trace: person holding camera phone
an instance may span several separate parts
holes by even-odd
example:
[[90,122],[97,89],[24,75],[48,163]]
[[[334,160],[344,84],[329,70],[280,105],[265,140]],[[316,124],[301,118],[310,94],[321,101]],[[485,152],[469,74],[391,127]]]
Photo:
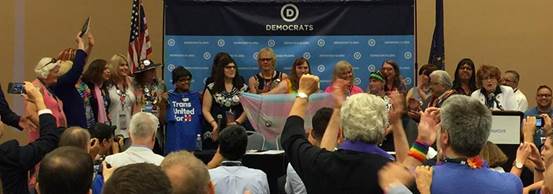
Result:
[[[551,108],[552,100],[552,91],[550,87],[546,85],[542,85],[537,88],[536,101],[536,106],[528,109],[525,113],[525,117],[531,116],[535,116],[543,118],[537,120],[536,125],[539,124],[544,124],[543,119],[546,114],[550,118],[553,114],[553,109]],[[534,141],[535,145],[540,145],[541,143],[541,136],[539,135],[542,132],[539,125],[536,128],[536,132],[534,133],[539,134],[535,136],[534,137]]]
[[[0,118],[2,122],[8,125],[16,128],[20,130],[22,130],[26,128],[31,127],[37,128],[37,126],[33,123],[26,117],[22,117],[14,112],[12,110],[7,102],[2,89],[2,87],[0,84]],[[10,93],[11,89],[8,89],[8,93]]]
[[[32,169],[46,154],[56,148],[60,135],[64,131],[56,127],[56,120],[52,113],[52,111],[47,108],[41,93],[34,85],[29,82],[25,82],[25,99],[38,109],[37,114],[39,118],[39,123],[40,137],[34,141],[24,146],[20,146],[16,140],[10,140],[1,144],[0,147],[0,163],[2,164],[2,168],[0,168],[0,175],[3,182],[3,188],[5,193],[28,193],[28,171]],[[0,137],[2,133],[2,127],[0,127]]]

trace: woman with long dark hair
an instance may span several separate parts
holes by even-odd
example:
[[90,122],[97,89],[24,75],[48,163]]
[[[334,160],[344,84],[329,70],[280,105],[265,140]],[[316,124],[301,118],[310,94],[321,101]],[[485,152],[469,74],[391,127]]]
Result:
[[406,90],[406,88],[404,84],[401,79],[399,67],[397,63],[395,61],[391,60],[385,60],[383,64],[380,72],[381,72],[385,79],[385,89],[384,89],[387,95],[389,95],[389,93],[393,91],[397,91],[402,94],[405,94]]
[[458,94],[469,95],[477,89],[475,67],[474,63],[471,59],[467,58],[463,58],[457,65],[455,72],[453,84],[453,88]]
[[280,82],[278,86],[267,93],[265,94],[279,94],[296,93],[299,87],[299,81],[302,75],[307,74],[311,74],[310,67],[308,60],[302,57],[301,58],[297,58],[292,65],[290,74],[287,79],[283,80],[285,81]]
[[213,139],[217,140],[218,131],[229,125],[241,125],[245,123],[247,119],[242,106],[239,100],[239,96],[248,89],[247,85],[243,82],[243,78],[240,77],[237,66],[234,60],[229,57],[220,60],[216,65],[214,71],[214,82],[209,84],[204,92],[203,97],[202,113],[207,122],[211,125],[213,132]]
[[82,81],[86,84],[91,91],[91,95],[89,97],[90,105],[92,109],[97,122],[100,123],[109,124],[110,122],[107,113],[110,102],[108,93],[107,88],[107,81],[110,79],[111,73],[108,67],[106,60],[100,59],[96,59],[90,63],[88,67],[84,73],[82,77]]

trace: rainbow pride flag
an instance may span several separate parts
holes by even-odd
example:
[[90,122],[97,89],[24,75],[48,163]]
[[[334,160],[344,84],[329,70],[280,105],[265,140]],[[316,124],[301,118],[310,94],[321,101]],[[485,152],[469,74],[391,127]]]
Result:
[[[296,96],[295,94],[285,94],[265,95],[261,95],[249,93],[243,93],[240,97],[240,101],[247,115],[248,120],[258,133],[262,134],[267,140],[272,141],[279,135],[281,134]],[[318,109],[325,107],[334,107],[334,99],[330,94],[324,93],[317,93],[310,96],[307,110],[305,116],[305,125],[304,127],[306,131],[312,127],[311,119]]]

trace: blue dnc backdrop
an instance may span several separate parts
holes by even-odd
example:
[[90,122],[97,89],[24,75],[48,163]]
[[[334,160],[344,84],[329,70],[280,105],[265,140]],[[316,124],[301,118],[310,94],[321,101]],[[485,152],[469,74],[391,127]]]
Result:
[[331,79],[334,64],[340,60],[346,60],[353,65],[357,84],[366,91],[369,72],[379,70],[384,60],[393,58],[400,66],[400,72],[408,86],[412,86],[414,81],[414,9],[414,0],[393,0],[344,2],[340,1],[297,2],[291,3],[276,1],[261,2],[251,1],[205,1],[165,0],[164,65],[164,78],[171,88],[171,71],[177,66],[184,66],[193,73],[192,89],[196,91],[203,89],[204,82],[210,74],[213,57],[219,52],[228,52],[238,64],[240,74],[246,79],[258,71],[256,59],[258,50],[264,47],[271,47],[277,55],[277,69],[288,73],[295,58],[303,57],[309,60],[312,72],[322,78],[321,89],[327,87]]

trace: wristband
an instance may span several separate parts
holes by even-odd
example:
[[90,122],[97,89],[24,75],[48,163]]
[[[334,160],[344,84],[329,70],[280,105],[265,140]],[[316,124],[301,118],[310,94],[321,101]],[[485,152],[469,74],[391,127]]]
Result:
[[429,147],[429,145],[426,145],[426,144],[419,141],[416,141],[409,150],[408,155],[420,161],[420,162],[424,162],[426,159],[426,155],[428,151]]

